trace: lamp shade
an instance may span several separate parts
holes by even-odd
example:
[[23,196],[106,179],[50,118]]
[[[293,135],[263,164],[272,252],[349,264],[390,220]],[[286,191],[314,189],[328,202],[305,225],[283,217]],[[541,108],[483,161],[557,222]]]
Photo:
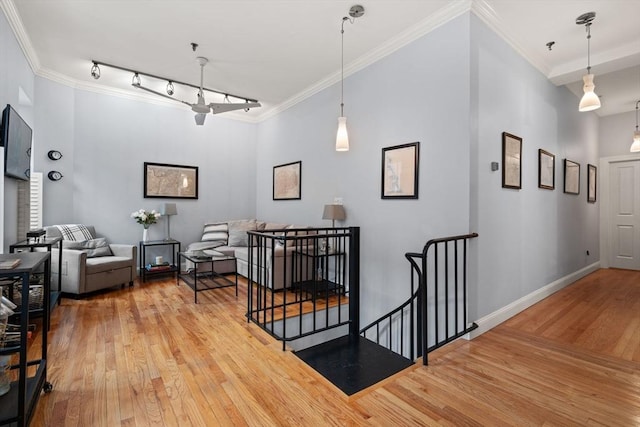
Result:
[[592,111],[601,107],[600,99],[594,91],[595,87],[593,82],[594,76],[593,74],[587,74],[583,76],[584,87],[583,88],[584,94],[579,104],[579,112],[585,112]]
[[346,125],[346,117],[342,116],[338,118],[338,127],[336,141],[336,151],[349,151],[349,143],[347,130]]
[[166,216],[177,215],[177,207],[175,203],[164,203],[164,204],[161,210],[161,214]]
[[634,135],[633,142],[630,148],[630,152],[640,152],[640,131],[635,130]]
[[346,214],[343,205],[333,204],[329,204],[324,206],[323,219],[332,220],[342,220],[346,219]]

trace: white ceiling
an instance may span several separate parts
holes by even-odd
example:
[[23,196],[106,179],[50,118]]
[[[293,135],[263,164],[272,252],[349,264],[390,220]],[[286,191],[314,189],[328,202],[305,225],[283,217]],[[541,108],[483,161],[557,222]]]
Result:
[[[100,80],[90,78],[91,59],[194,84],[199,84],[199,67],[194,57],[204,56],[211,60],[205,69],[205,87],[260,100],[264,107],[248,112],[225,113],[245,120],[262,120],[338,81],[340,77],[340,29],[342,20],[353,4],[362,4],[366,15],[345,26],[345,75],[352,73],[470,9],[508,42],[556,85],[566,84],[577,96],[582,94],[581,76],[585,74],[587,43],[585,27],[575,24],[575,19],[584,12],[595,11],[597,15],[591,29],[591,63],[598,95],[602,98],[601,116],[632,111],[640,95],[640,0],[153,0],[0,0],[0,4],[36,74],[77,87],[171,103],[130,87],[131,74],[102,66]],[[195,90],[176,90],[175,97],[195,102]],[[144,84],[163,92],[165,83],[142,80]],[[199,43],[198,52],[191,51],[190,42]],[[545,47],[548,41],[556,41],[551,52]],[[207,101],[219,101],[208,96]]]

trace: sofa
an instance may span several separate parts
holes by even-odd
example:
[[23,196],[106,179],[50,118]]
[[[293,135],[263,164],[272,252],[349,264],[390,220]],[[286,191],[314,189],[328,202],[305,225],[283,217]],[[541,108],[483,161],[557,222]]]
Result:
[[[97,235],[93,226],[76,224],[45,226],[46,237],[62,237],[62,271],[58,272],[58,262],[52,262],[52,283],[57,283],[58,275],[62,273],[61,288],[62,293],[78,296],[82,296],[89,293],[127,283],[132,286],[137,274],[136,266],[137,254],[137,246],[128,244],[115,244],[107,242],[106,238]],[[58,259],[58,249],[52,249],[52,259]]]
[[[186,251],[217,251],[236,258],[235,262],[231,260],[217,262],[214,268],[217,273],[223,274],[236,272],[245,277],[249,278],[249,260],[250,256],[249,231],[263,232],[275,238],[265,238],[261,244],[262,248],[257,247],[258,243],[254,236],[252,257],[253,261],[253,280],[275,290],[279,290],[291,286],[293,274],[293,262],[292,258],[295,244],[291,242],[286,244],[274,237],[285,235],[302,235],[313,234],[313,231],[306,232],[300,231],[309,227],[262,221],[254,219],[244,219],[220,222],[208,223],[204,225],[201,241],[191,243],[187,247]],[[300,277],[309,275],[304,267],[304,271],[297,271],[296,275]],[[262,254],[262,260],[258,263],[258,254]],[[305,239],[305,246],[312,244]],[[191,268],[188,264],[185,268]]]

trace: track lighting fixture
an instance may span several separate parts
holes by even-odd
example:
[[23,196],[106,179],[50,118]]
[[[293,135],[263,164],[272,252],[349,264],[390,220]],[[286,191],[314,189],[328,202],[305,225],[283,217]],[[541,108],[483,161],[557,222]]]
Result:
[[[92,60],[91,75],[94,79],[100,78],[100,66],[104,66],[127,72],[133,73],[132,82],[132,86],[150,93],[182,103],[190,106],[195,115],[195,120],[197,125],[203,125],[205,121],[207,113],[217,114],[242,109],[249,112],[251,108],[254,108],[262,106],[257,100],[212,89],[203,87],[204,71],[204,67],[208,63],[208,59],[204,57],[197,57],[196,59],[200,66],[200,85],[196,85],[160,76],[94,60]],[[176,84],[191,87],[197,89],[197,101],[193,103],[173,98]],[[165,93],[143,86],[141,80],[141,75],[149,78],[149,80],[162,80],[166,81]],[[210,92],[224,96],[223,102],[211,102],[207,103],[205,100],[205,92]],[[198,47],[196,43],[191,43],[191,46],[194,51]],[[236,98],[235,102],[229,98]]]
[[100,78],[100,69],[97,63],[94,62],[91,68],[91,76],[96,80]]
[[640,134],[638,122],[638,113],[640,102],[640,100],[636,102],[635,111],[636,109],[636,124],[635,131],[633,137],[633,142],[630,148],[630,152],[640,152]]
[[601,107],[600,99],[594,91],[595,86],[593,82],[595,76],[591,74],[590,57],[590,41],[591,37],[590,30],[592,23],[595,18],[596,14],[595,12],[588,12],[579,16],[576,20],[576,25],[585,25],[587,33],[587,47],[588,59],[587,74],[583,76],[583,80],[584,84],[583,88],[584,94],[579,104],[579,112],[586,112],[595,110]]
[[336,143],[335,147],[336,151],[349,151],[349,145],[348,134],[346,126],[346,118],[344,115],[344,25],[345,21],[354,22],[356,18],[364,15],[364,7],[360,5],[353,5],[349,11],[349,17],[343,17],[341,27],[341,91],[340,116],[338,119],[338,128],[336,136]]

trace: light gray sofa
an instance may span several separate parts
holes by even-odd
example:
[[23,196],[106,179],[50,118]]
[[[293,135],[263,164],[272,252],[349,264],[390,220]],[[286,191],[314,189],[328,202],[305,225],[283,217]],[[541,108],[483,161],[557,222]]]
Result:
[[[81,296],[96,291],[127,283],[131,286],[137,275],[136,267],[137,249],[136,245],[106,243],[106,239],[98,237],[93,226],[85,226],[93,238],[88,238],[84,240],[63,240],[61,292]],[[45,227],[47,237],[63,237],[60,229],[56,226]],[[59,271],[57,262],[52,262],[52,283],[57,283]],[[58,249],[52,249],[52,259],[58,260]]]
[[[233,273],[237,267],[237,273],[245,277],[249,278],[249,248],[248,231],[254,231],[279,234],[276,230],[304,229],[309,227],[289,224],[267,222],[254,219],[248,219],[211,223],[205,224],[201,241],[192,243],[187,247],[187,251],[202,250],[206,253],[210,250],[214,250],[236,258],[236,266],[232,260],[217,262],[214,268],[218,274]],[[262,284],[265,277],[265,285],[272,289],[278,290],[291,286],[293,274],[293,265],[292,256],[294,249],[294,244],[287,245],[286,251],[284,246],[278,244],[273,249],[269,242],[262,250],[263,258],[261,264],[262,271],[257,268],[258,247],[253,247],[253,280]],[[305,271],[297,274],[308,275]]]

